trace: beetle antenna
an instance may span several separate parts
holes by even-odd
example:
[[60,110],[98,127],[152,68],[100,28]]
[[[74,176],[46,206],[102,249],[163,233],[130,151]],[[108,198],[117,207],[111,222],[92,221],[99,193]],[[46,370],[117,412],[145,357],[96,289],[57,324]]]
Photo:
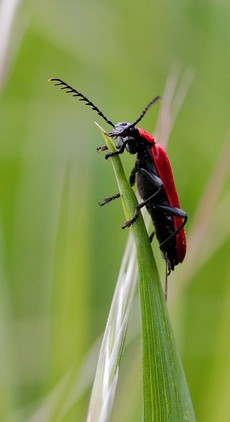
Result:
[[71,86],[62,80],[58,78],[51,78],[47,81],[51,82],[55,82],[54,85],[55,86],[60,86],[60,89],[64,89],[67,94],[70,93],[74,96],[72,97],[79,97],[79,100],[85,102],[85,104],[91,107],[92,109],[93,110],[97,112],[99,116],[101,116],[107,123],[113,127],[115,127],[115,126],[99,109],[99,108],[94,105],[88,98]]
[[140,122],[146,113],[153,104],[160,99],[162,98],[159,96],[158,96],[156,97],[152,100],[149,102],[140,115],[135,122],[131,124],[131,127],[133,127],[139,122]]

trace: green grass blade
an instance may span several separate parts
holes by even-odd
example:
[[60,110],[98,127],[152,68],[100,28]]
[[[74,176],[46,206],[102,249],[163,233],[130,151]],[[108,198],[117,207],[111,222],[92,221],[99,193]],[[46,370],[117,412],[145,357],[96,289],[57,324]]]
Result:
[[130,235],[123,258],[107,322],[100,350],[96,373],[89,406],[87,418],[87,422],[105,422],[110,420],[114,401],[119,371],[120,362],[125,340],[129,316],[135,290],[137,278],[137,273],[136,258],[133,240]]
[[[131,227],[136,249],[139,273],[139,287],[141,307],[142,331],[143,378],[144,414],[144,421],[170,421],[174,422],[178,421],[194,421],[195,419],[193,408],[181,361],[175,341],[160,281],[148,236],[141,215]],[[120,192],[126,218],[129,219],[134,215],[136,203],[136,198],[125,176],[123,168],[119,157],[115,156],[111,159]],[[107,136],[104,131],[100,128],[109,150],[114,151],[114,146],[112,141]]]

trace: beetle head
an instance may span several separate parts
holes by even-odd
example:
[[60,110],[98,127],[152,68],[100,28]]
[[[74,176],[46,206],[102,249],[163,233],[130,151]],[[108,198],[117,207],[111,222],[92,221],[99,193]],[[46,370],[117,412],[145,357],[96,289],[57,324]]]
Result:
[[125,148],[129,153],[134,154],[137,152],[137,145],[138,129],[130,123],[126,122],[119,122],[119,123],[115,125],[114,129],[113,130],[106,134],[112,138],[117,138],[117,143],[115,148],[120,149],[124,143],[125,141],[126,145]]

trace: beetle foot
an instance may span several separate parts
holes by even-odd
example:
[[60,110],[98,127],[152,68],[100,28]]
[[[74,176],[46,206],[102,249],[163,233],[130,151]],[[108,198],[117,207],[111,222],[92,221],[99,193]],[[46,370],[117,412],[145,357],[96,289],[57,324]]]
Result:
[[126,229],[124,228],[129,227],[136,221],[137,217],[135,215],[132,219],[125,221],[123,225],[122,224],[122,229]]
[[120,197],[120,193],[114,195],[113,196],[107,197],[97,203],[101,206],[103,206],[116,199]]
[[106,145],[102,145],[104,146],[98,146],[96,149],[97,152],[102,152],[109,149],[108,148]]

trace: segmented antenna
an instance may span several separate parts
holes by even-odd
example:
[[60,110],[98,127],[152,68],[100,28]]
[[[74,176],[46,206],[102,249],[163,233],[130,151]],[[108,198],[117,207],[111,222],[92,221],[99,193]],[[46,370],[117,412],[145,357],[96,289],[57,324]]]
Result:
[[130,127],[134,127],[138,122],[140,122],[146,113],[153,104],[160,99],[162,98],[159,96],[158,96],[156,97],[152,100],[149,102],[140,115],[135,122],[130,125]]
[[79,101],[81,101],[86,102],[84,103],[92,108],[92,110],[93,110],[97,112],[99,116],[101,116],[107,123],[113,127],[115,127],[115,125],[95,106],[88,98],[71,86],[62,80],[58,78],[50,78],[49,81],[54,82],[54,86],[60,86],[60,89],[64,89],[67,94],[70,93],[74,96],[72,97],[79,97]]

